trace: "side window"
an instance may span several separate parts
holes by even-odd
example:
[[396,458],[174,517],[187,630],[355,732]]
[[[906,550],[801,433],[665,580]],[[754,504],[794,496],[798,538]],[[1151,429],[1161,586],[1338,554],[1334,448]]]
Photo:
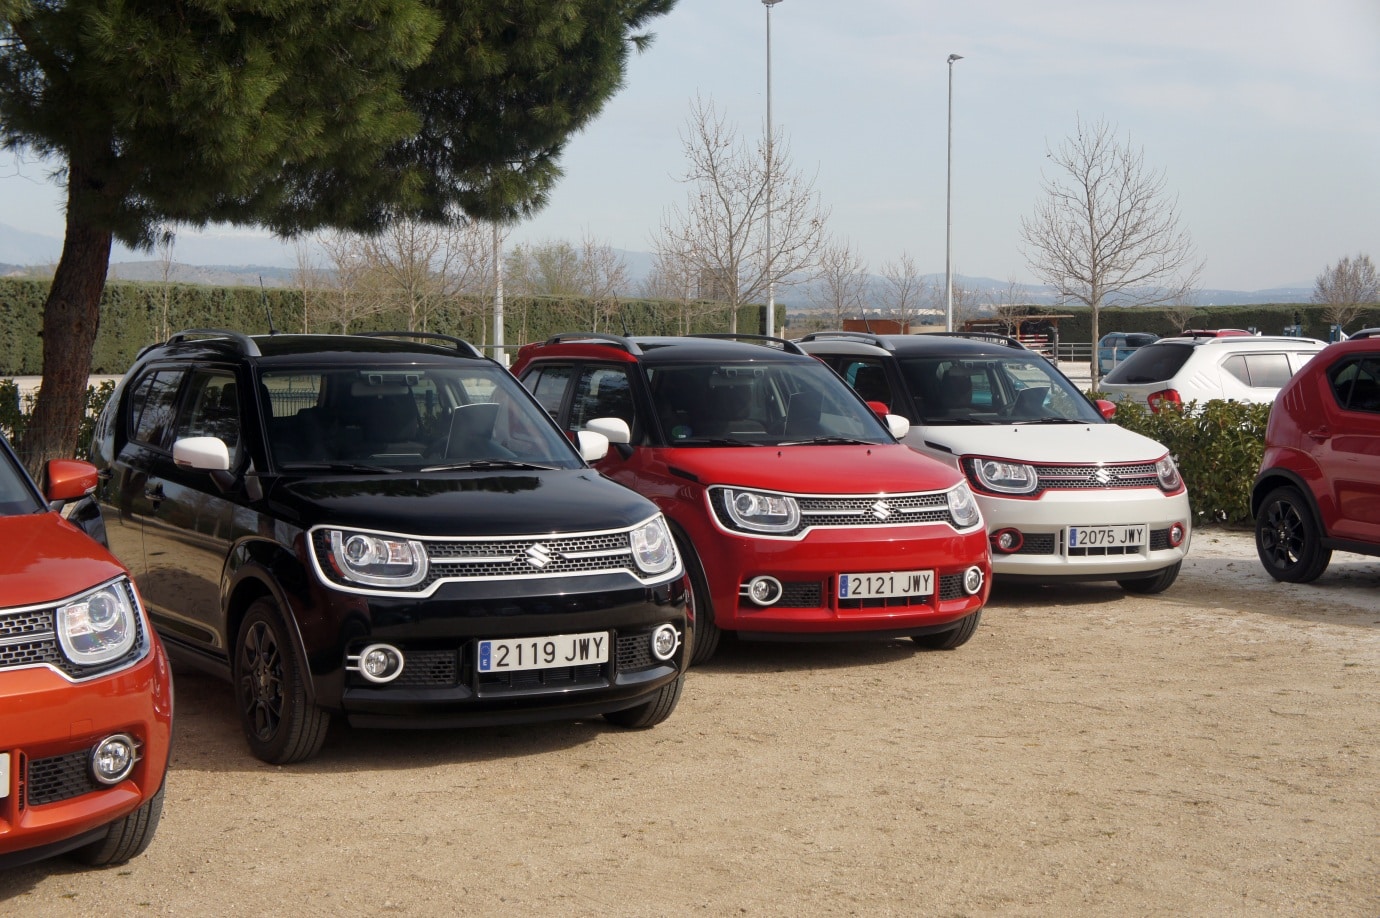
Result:
[[577,383],[568,428],[575,430],[583,429],[590,420],[597,418],[622,418],[632,430],[635,420],[633,400],[626,369],[621,367],[586,367],[581,370]]
[[232,467],[238,459],[241,423],[238,387],[232,373],[225,370],[207,370],[199,369],[192,372],[188,385],[188,396],[176,426],[176,438],[210,436],[220,438],[230,451]]
[[569,366],[546,366],[524,375],[523,383],[532,392],[539,402],[553,418],[558,416],[574,369]]
[[1380,414],[1380,358],[1364,358],[1347,362],[1331,373],[1331,386],[1339,405],[1348,410]]
[[877,362],[865,361],[854,361],[847,365],[844,375],[850,384],[864,401],[880,402],[889,406],[893,405],[893,397],[884,366]]
[[158,447],[163,447],[175,415],[177,394],[185,371],[178,369],[156,371],[140,381],[131,397],[128,429],[132,432],[131,440]]
[[1236,355],[1227,359],[1223,364],[1223,368],[1228,374],[1240,381],[1243,385],[1250,386],[1251,382],[1244,355]]
[[1249,377],[1249,385],[1256,387],[1267,387],[1278,388],[1286,384],[1291,376],[1291,370],[1286,355],[1279,353],[1275,354],[1246,354],[1245,359]]

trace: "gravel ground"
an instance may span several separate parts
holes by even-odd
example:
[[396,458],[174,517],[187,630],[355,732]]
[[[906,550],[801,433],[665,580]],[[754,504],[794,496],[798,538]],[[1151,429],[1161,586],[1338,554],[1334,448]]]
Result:
[[823,645],[728,644],[715,661],[692,672],[678,712],[655,730],[627,733],[597,722],[423,733],[334,729],[319,759],[280,769],[249,757],[230,710],[227,686],[195,674],[178,674],[177,742],[162,825],[149,852],[121,867],[91,872],[58,860],[0,874],[0,913],[29,915],[322,916],[344,914],[722,915],[1379,915],[1380,904],[1380,559],[1340,554],[1320,582],[1307,588],[1273,583],[1260,569],[1248,533],[1206,529],[1196,534],[1185,573],[1165,595],[1134,598],[1109,585],[997,587],[975,639],[955,652],[918,652],[905,642]]

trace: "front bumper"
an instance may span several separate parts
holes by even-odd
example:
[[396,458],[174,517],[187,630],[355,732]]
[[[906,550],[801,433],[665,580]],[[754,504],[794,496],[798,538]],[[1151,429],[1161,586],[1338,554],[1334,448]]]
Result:
[[[696,543],[710,591],[716,625],[747,637],[870,634],[887,636],[924,633],[956,621],[980,609],[988,596],[991,572],[986,535],[982,529],[960,534],[943,524],[887,528],[814,530],[801,540],[764,539],[721,533]],[[839,575],[895,572],[932,569],[937,589],[931,595],[882,599],[840,600],[837,596]],[[759,606],[746,596],[746,584],[759,575],[773,577],[783,585],[783,596],[771,606]],[[963,573],[976,565],[984,579],[977,593],[970,595],[962,587]]]
[[[1014,499],[978,494],[978,501],[991,534],[1012,528],[1021,534],[1021,548],[1010,554],[992,547],[992,568],[995,576],[1042,579],[1109,580],[1158,571],[1184,560],[1191,540],[1191,513],[1186,493],[1168,496],[1150,489],[1105,490],[1092,489],[1075,491],[1048,491],[1036,499]],[[1120,549],[1069,550],[1066,537],[1069,526],[1123,528],[1144,526],[1147,530],[1144,544]],[[1183,527],[1183,539],[1176,547],[1170,544],[1169,530],[1175,523]]]
[[[171,674],[161,646],[155,643],[147,656],[134,666],[111,675],[76,683],[43,666],[0,672],[0,756],[7,757],[8,780],[0,791],[0,867],[11,866],[67,850],[100,837],[102,827],[138,809],[161,788],[169,761],[173,704]],[[139,760],[128,778],[110,787],[92,779],[88,765],[92,749],[104,738],[119,733],[130,735],[139,747]]]

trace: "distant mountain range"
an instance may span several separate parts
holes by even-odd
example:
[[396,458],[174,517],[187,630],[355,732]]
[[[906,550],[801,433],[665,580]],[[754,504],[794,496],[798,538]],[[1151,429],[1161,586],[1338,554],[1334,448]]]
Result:
[[[224,286],[290,286],[295,269],[295,254],[292,246],[274,237],[245,233],[179,235],[173,248],[169,279],[175,282]],[[0,224],[0,276],[28,273],[34,267],[51,266],[60,256],[63,240]],[[1271,303],[1300,303],[1310,301],[1313,292],[1311,283],[1252,291],[1205,289],[1198,291],[1199,306]],[[164,265],[146,252],[137,252],[117,244],[112,252],[110,278],[133,281],[163,281]],[[980,277],[956,276],[955,281],[983,301],[1011,295],[1010,283]],[[615,250],[625,260],[633,289],[625,292],[634,296],[651,269],[653,258],[651,253]],[[793,311],[808,311],[813,300],[807,283],[779,292],[777,299]],[[1023,302],[1041,305],[1056,305],[1057,299],[1050,288],[1033,285],[1018,285],[1015,292]],[[878,308],[881,278],[871,277],[868,308]],[[938,273],[924,276],[931,289],[942,289],[944,274]]]

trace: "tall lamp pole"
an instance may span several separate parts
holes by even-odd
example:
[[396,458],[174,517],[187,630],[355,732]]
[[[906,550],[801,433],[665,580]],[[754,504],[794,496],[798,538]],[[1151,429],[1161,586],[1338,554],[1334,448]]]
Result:
[[775,298],[775,284],[772,241],[772,199],[774,179],[771,77],[771,8],[783,0],[761,0],[766,9],[766,227],[765,235],[766,249],[766,267],[768,283],[768,298],[761,322],[761,334],[772,335],[774,330]]
[[950,54],[947,59],[948,67],[948,143],[946,189],[946,331],[953,331],[952,264],[952,248],[951,244],[952,222],[952,160],[953,64],[964,57],[957,54]]

